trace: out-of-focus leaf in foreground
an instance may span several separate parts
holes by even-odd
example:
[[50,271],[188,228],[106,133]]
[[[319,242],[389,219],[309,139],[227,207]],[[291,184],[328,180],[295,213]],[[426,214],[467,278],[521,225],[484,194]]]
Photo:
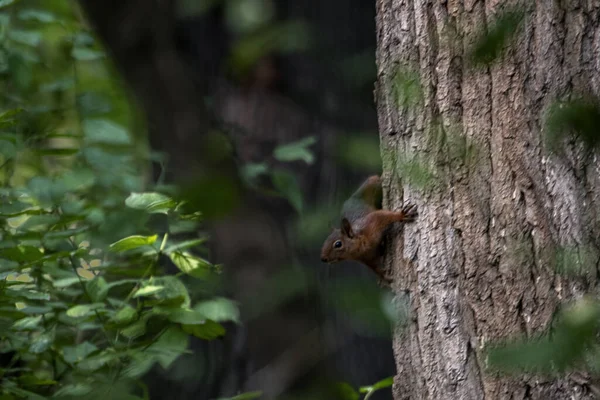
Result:
[[556,153],[560,153],[562,140],[566,137],[573,137],[580,140],[589,148],[596,148],[600,142],[600,102],[598,98],[589,96],[587,97],[582,97],[567,101],[557,101],[550,106],[546,114],[544,129],[546,142],[550,150]]
[[525,19],[526,13],[525,8],[517,6],[505,9],[499,12],[486,30],[482,27],[482,32],[479,33],[479,37],[471,51],[470,58],[474,65],[489,65],[498,59],[507,46],[516,36]]
[[489,347],[487,360],[489,365],[492,369],[510,373],[547,373],[564,372],[578,363],[583,361],[588,351],[593,345],[599,327],[600,305],[592,299],[585,298],[566,308],[559,315],[555,328],[549,333],[537,338],[518,340],[512,343],[496,344]]

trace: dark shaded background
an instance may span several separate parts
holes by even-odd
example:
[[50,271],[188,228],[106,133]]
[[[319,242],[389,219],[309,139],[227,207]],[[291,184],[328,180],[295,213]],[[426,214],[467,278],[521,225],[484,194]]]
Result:
[[[302,21],[308,24],[313,37],[309,50],[287,54],[270,54],[260,59],[248,73],[239,76],[226,69],[226,61],[236,37],[226,26],[223,6],[219,5],[200,15],[178,16],[174,2],[80,0],[86,13],[147,113],[152,149],[169,154],[169,180],[176,181],[202,164],[202,135],[198,134],[224,123],[233,137],[238,160],[244,163],[266,160],[277,145],[316,135],[316,162],[311,165],[298,162],[286,166],[297,174],[308,205],[339,204],[367,175],[379,171],[363,168],[364,162],[339,163],[339,151],[350,131],[377,140],[377,125],[372,91],[375,78],[375,3],[369,0],[275,0],[275,21]],[[301,290],[272,309],[246,321],[243,328],[229,327],[227,338],[219,342],[193,342],[194,355],[182,356],[169,371],[155,370],[147,380],[152,398],[207,399],[232,395],[240,391],[261,389],[267,399],[293,392],[304,398],[335,398],[321,383],[344,380],[355,387],[374,383],[395,373],[389,328],[383,336],[365,334],[342,309],[351,310],[354,304],[339,304],[345,300],[328,295],[339,289],[341,278],[359,278],[357,289],[369,301],[377,288],[374,276],[365,268],[348,262],[332,268],[320,264],[318,244],[300,242],[293,231],[298,217],[288,205],[247,196],[239,213],[217,224],[213,230],[213,257],[228,266],[226,292],[241,303],[243,314],[270,278],[284,272],[302,276],[306,284]],[[392,398],[390,390],[378,392],[372,399]]]

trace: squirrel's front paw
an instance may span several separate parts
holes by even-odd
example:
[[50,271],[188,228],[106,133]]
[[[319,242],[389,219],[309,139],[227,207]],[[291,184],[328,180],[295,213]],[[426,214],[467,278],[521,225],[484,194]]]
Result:
[[407,204],[403,206],[402,212],[404,215],[404,221],[407,222],[411,222],[415,220],[415,219],[418,215],[417,207],[416,205],[411,203],[407,203]]

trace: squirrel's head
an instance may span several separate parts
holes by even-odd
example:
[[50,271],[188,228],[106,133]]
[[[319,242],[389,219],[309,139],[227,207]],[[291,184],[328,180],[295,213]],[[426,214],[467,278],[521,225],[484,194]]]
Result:
[[327,263],[333,263],[348,259],[354,244],[355,236],[350,223],[345,217],[342,220],[340,229],[334,229],[325,241],[321,251],[321,261]]

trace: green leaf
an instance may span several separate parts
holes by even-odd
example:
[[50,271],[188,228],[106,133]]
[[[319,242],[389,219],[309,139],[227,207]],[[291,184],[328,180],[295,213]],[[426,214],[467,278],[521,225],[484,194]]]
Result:
[[96,177],[93,171],[89,169],[85,168],[78,168],[66,172],[57,179],[57,183],[61,184],[67,191],[71,192],[88,190],[94,185],[96,181]]
[[61,397],[66,396],[79,397],[84,396],[88,394],[92,391],[92,386],[86,384],[80,383],[73,384],[68,384],[62,387],[54,393],[53,397]]
[[43,23],[49,23],[56,22],[56,16],[50,12],[45,10],[35,9],[25,9],[20,11],[18,15],[19,19],[27,21],[32,20]]
[[64,197],[67,189],[61,185],[60,182],[58,184],[48,177],[36,176],[27,182],[27,188],[31,193],[32,197],[36,198],[43,205],[52,205]]
[[148,236],[133,235],[126,238],[120,240],[114,243],[109,246],[110,250],[114,252],[122,252],[138,248],[144,246],[151,245],[155,243],[158,235]]
[[18,330],[30,330],[35,329],[39,325],[42,320],[42,316],[40,314],[39,316],[27,317],[16,321],[12,326],[13,329]]
[[201,324],[205,322],[207,318],[201,313],[195,310],[186,309],[180,308],[169,310],[167,315],[169,320],[176,323],[192,325],[197,324]]
[[105,96],[99,93],[91,92],[85,92],[80,94],[77,98],[77,104],[82,114],[87,117],[90,116],[95,116],[108,113],[112,110],[112,105],[109,99]]
[[240,316],[239,309],[236,303],[229,299],[221,297],[201,302],[194,307],[194,311],[198,312],[206,318],[217,322],[232,321],[239,323],[240,321]]
[[317,142],[316,137],[312,136],[299,141],[277,147],[274,152],[274,156],[277,160],[285,162],[299,161],[303,161],[311,165],[314,161],[314,154],[307,148]]
[[101,368],[112,361],[116,360],[119,356],[114,353],[109,353],[107,350],[96,355],[87,358],[77,363],[77,368],[84,371],[89,372],[95,371]]
[[95,40],[93,36],[89,32],[80,30],[73,35],[73,43],[77,46],[90,46],[94,44]]
[[246,182],[252,182],[258,177],[267,173],[268,173],[269,169],[268,165],[265,163],[251,163],[243,166],[241,173]]
[[544,127],[545,133],[545,141],[548,146],[550,151],[560,154],[562,149],[560,148],[561,140],[567,137],[574,137],[580,140],[585,144],[587,148],[596,148],[600,143],[600,135],[598,129],[600,122],[600,98],[589,96],[574,98],[568,101],[556,101],[549,107],[546,113]]
[[23,318],[26,314],[21,312],[20,310],[11,305],[7,305],[5,306],[0,306],[0,317],[9,319],[14,320],[21,318]]
[[74,47],[70,55],[75,59],[81,61],[93,61],[101,59],[105,57],[104,52],[82,47]]
[[76,346],[66,346],[62,348],[63,356],[65,360],[70,363],[76,363],[83,360],[89,355],[99,350],[94,344],[86,341]]
[[134,339],[141,336],[146,333],[146,326],[147,322],[146,319],[141,319],[121,330],[121,334],[126,337],[130,339]]
[[289,172],[281,170],[276,170],[272,172],[272,180],[275,187],[292,205],[298,212],[302,212],[303,204],[302,193],[300,189],[295,175]]
[[3,8],[7,7],[18,2],[20,0],[0,0],[0,9]]
[[370,386],[364,386],[359,388],[360,393],[368,393],[376,391],[382,389],[390,387],[393,385],[393,381],[394,377],[390,375],[390,377],[384,379]]
[[35,31],[27,31],[23,30],[11,29],[9,32],[9,37],[14,41],[26,45],[34,47],[38,46],[42,40],[42,36],[41,32]]
[[29,348],[29,351],[34,354],[42,353],[49,349],[52,344],[54,340],[54,335],[48,333],[44,333],[35,338]]
[[10,109],[0,113],[0,122],[14,121],[15,117],[23,112],[25,110],[22,108],[13,108],[15,109]]
[[188,308],[191,302],[186,286],[176,277],[172,276],[162,276],[164,277],[152,278],[147,282],[150,285],[163,287],[164,289],[157,292],[152,295],[154,299],[163,305],[179,305]]
[[[44,378],[40,378],[34,375],[22,375],[19,379],[19,383],[23,385],[28,387],[33,386],[45,386],[56,385],[59,383],[55,380]],[[41,395],[40,398],[44,398]],[[29,397],[30,400],[33,397]]]
[[18,268],[19,264],[16,262],[8,260],[2,259],[0,259],[0,271],[12,271]]
[[600,306],[596,301],[589,298],[583,298],[573,305],[562,310],[556,323],[552,334],[530,339],[525,338],[509,343],[497,343],[489,345],[486,350],[488,363],[493,370],[504,371],[510,373],[561,373],[570,369],[583,361],[594,343],[599,328]]
[[225,328],[220,324],[214,321],[210,320],[206,320],[203,324],[183,324],[182,328],[185,333],[189,334],[204,340],[213,340],[222,336],[226,333]]
[[167,247],[164,251],[165,254],[169,254],[179,250],[182,250],[191,248],[196,247],[206,242],[207,240],[206,238],[203,238],[199,239],[195,239],[177,243]]
[[343,382],[341,382],[336,385],[337,392],[336,390],[336,393],[340,399],[345,400],[359,400],[360,396],[358,392],[351,386],[347,383]]
[[0,140],[0,153],[4,158],[5,160],[13,158],[16,154],[17,153],[17,149],[16,145],[12,142],[7,140]]
[[71,156],[79,153],[79,149],[77,148],[44,148],[42,149],[36,149],[36,153],[42,156],[51,156],[58,157],[67,156]]
[[37,230],[48,230],[49,226],[56,224],[60,219],[60,217],[56,215],[34,215],[27,218],[21,225],[17,228],[22,231]]
[[36,314],[44,314],[52,311],[53,309],[52,307],[46,306],[27,306],[19,310],[21,312],[25,314],[33,315]]
[[[70,89],[74,87],[75,83],[74,79],[71,76],[66,78],[60,78],[54,81],[44,84],[40,85],[39,90],[41,92],[47,92],[64,91]],[[53,134],[48,137],[62,137],[62,135],[57,134]],[[68,135],[65,137],[72,137],[75,135]]]
[[169,210],[173,209],[177,204],[174,200],[167,196],[159,193],[154,192],[136,193],[134,192],[129,195],[125,202],[126,206],[132,208],[146,211],[149,213],[160,213],[167,214]]
[[30,204],[27,204],[16,201],[11,202],[0,205],[0,216],[5,217],[14,217],[22,215],[34,215],[39,214],[44,212],[41,210],[32,208]]
[[[87,226],[83,226],[78,228],[72,229],[68,229],[60,231],[56,231],[48,232],[43,236],[43,243],[45,243],[47,249],[56,250],[60,250],[65,248],[65,244],[64,240],[89,231],[91,228]],[[65,257],[64,252],[60,252],[55,254],[60,258]],[[45,257],[44,257],[44,260],[50,259]],[[81,250],[85,251],[84,249]]]
[[133,296],[133,298],[135,298],[145,296],[150,296],[158,293],[166,289],[162,286],[151,285],[147,285],[137,290]]
[[80,282],[80,278],[78,277],[69,277],[65,278],[59,279],[53,282],[53,286],[56,288],[65,288]]
[[0,257],[20,263],[31,262],[38,260],[44,255],[37,247],[20,245],[15,247],[0,249]]
[[155,362],[155,358],[143,353],[133,353],[131,362],[123,369],[123,376],[136,379],[141,377],[147,373],[151,369]]
[[8,62],[8,71],[12,82],[18,90],[24,91],[29,89],[33,79],[33,66],[31,60],[27,60],[23,51],[19,52],[13,52],[9,54],[7,62]]
[[136,318],[137,314],[137,312],[133,307],[129,306],[126,306],[120,310],[110,319],[116,323],[121,324],[126,324],[131,322]]
[[97,143],[115,145],[127,145],[131,144],[131,139],[126,129],[112,121],[104,119],[86,119],[83,124],[83,128],[85,136],[85,140],[87,144],[95,144]]
[[[3,383],[5,387],[3,387],[4,391],[19,396],[19,399],[36,400],[46,400],[46,397],[41,396],[35,393],[16,387],[9,387],[7,383],[11,381],[5,380],[4,379]],[[1,400],[15,400],[15,398],[11,396],[7,396]]]
[[72,307],[66,311],[67,316],[74,318],[78,318],[85,317],[94,313],[94,311],[105,306],[103,303],[96,303],[94,304],[89,304],[77,305]]
[[[140,282],[136,279],[123,279],[121,280],[113,281],[109,283],[108,284],[109,289],[111,289],[118,286],[125,285],[135,285],[139,283]],[[111,268],[120,268],[115,266]]]
[[173,362],[182,354],[184,353],[188,345],[188,336],[182,330],[175,327],[170,327],[165,331],[155,343],[148,347],[147,352],[155,357],[158,362],[164,369],[168,369]]
[[129,174],[133,173],[132,166],[130,163],[130,156],[122,154],[116,154],[100,147],[95,147],[85,146],[82,150],[83,157],[88,165],[95,171],[99,183],[106,187],[115,186],[130,190],[127,185],[127,180],[131,177]]
[[177,251],[170,254],[169,253],[169,257],[178,268],[183,272],[189,275],[199,278],[205,278],[208,274],[212,266],[209,262],[199,257],[197,257],[187,252],[181,252]]
[[19,290],[6,289],[4,293],[8,296],[11,296],[15,298],[30,300],[36,300],[49,301],[51,296],[47,293],[43,293],[30,290],[19,289]]
[[98,277],[98,276],[86,282],[86,290],[94,302],[99,302],[103,301],[106,297],[109,289],[108,285],[106,281],[103,277]]

